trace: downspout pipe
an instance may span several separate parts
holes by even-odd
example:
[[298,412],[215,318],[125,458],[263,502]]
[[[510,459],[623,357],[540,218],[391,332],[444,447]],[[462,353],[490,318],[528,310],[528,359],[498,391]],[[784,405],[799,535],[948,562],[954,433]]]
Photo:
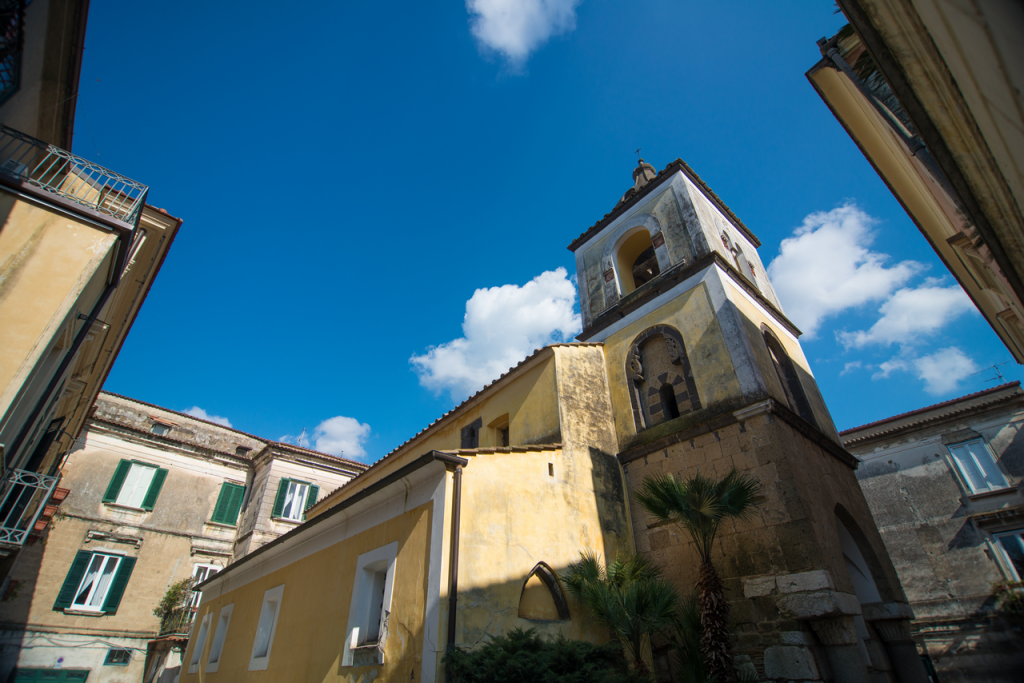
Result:
[[[16,458],[23,443],[42,412],[51,399],[51,395],[55,390],[83,344],[99,314],[116,288],[116,283],[109,283],[104,290],[81,329],[75,338],[69,351],[65,355],[42,395],[41,395],[28,418],[12,443],[9,450],[12,460]],[[9,469],[5,457],[4,468],[4,474]]]
[[449,569],[449,603],[447,637],[447,650],[451,650],[455,646],[456,632],[459,549],[461,504],[462,475],[463,466],[459,464],[454,467],[453,480],[451,550]]

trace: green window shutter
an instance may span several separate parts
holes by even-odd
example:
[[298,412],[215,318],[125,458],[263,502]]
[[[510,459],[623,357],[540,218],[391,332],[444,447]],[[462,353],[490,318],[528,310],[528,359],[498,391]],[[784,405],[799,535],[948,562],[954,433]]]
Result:
[[119,463],[103,497],[102,501],[105,503],[115,503],[118,495],[131,468],[131,461],[122,459]]
[[[309,487],[305,505],[304,510],[307,510],[311,507],[317,502],[317,498],[319,490],[319,486],[310,484]],[[305,520],[305,515],[304,513],[302,519]]]
[[227,509],[227,524],[236,525],[246,490],[245,486],[232,484],[232,494],[229,501]]
[[142,504],[143,509],[149,511],[153,510],[154,505],[158,497],[169,470],[162,468],[158,468],[154,475],[148,490]]
[[92,558],[93,553],[83,550],[78,552],[72,564],[61,588],[53,608],[54,611],[61,611],[70,607],[74,599],[77,590]]
[[212,522],[234,525],[237,523],[238,515],[246,487],[226,482],[222,484],[212,518]]
[[126,557],[122,557],[115,576],[112,581],[101,609],[108,614],[116,614],[119,605],[136,562],[136,558]]
[[272,517],[280,517],[282,514],[288,487],[290,480],[283,477],[280,481],[272,513]]

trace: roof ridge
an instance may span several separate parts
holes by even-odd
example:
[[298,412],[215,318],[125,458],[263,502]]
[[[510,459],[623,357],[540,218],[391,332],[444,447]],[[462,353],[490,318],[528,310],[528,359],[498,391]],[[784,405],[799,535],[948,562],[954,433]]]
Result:
[[840,436],[902,419],[911,416],[940,408],[949,406],[959,402],[976,398],[1012,387],[1020,387],[1020,381],[1014,381],[1000,385],[935,404],[892,416],[856,427],[850,428],[839,432]]
[[99,398],[104,394],[127,400],[132,402],[161,410],[193,420],[241,434],[265,443],[270,443],[274,441],[233,427],[229,427],[212,421],[194,416],[189,414],[135,398],[114,392],[105,390],[101,390],[96,398]]

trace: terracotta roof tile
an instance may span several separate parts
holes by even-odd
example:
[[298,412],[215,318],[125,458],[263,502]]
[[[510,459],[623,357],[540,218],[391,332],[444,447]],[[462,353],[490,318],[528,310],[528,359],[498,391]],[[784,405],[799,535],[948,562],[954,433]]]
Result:
[[[860,431],[876,427],[933,411],[939,409],[952,406],[956,404],[989,395],[1011,388],[1020,386],[1020,381],[1014,381],[984,390],[893,416],[863,425],[838,432],[840,437]],[[852,443],[883,434],[897,431],[897,427],[892,429],[879,431],[872,434],[849,440],[845,443]],[[898,428],[904,428],[937,419],[942,416],[935,416],[930,418],[923,419],[905,424]],[[944,415],[955,414],[962,411],[952,411]]]

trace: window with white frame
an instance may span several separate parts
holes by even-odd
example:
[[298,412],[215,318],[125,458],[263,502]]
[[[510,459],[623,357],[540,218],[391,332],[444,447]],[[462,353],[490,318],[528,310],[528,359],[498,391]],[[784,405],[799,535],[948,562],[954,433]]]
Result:
[[[210,564],[196,564],[193,569],[192,581],[192,585],[196,586],[220,571],[221,567]],[[197,591],[193,590],[188,599],[187,606],[191,608],[198,607],[201,597],[201,591]]]
[[92,558],[72,601],[71,608],[92,611],[100,611],[103,605],[122,558],[121,556],[95,553]]
[[281,517],[292,520],[301,520],[305,507],[309,486],[303,482],[293,481],[288,481]]
[[266,670],[268,666],[280,611],[283,594],[284,584],[265,591],[256,631],[248,670]]
[[994,534],[993,535],[1000,549],[1003,553],[1007,562],[1008,567],[1014,574],[1014,580],[1019,581],[1024,580],[1024,530],[1016,530],[1016,531]]
[[213,614],[211,610],[202,619],[189,664],[188,674],[192,674],[197,673],[202,655],[209,632]]
[[346,642],[342,666],[357,666],[383,663],[383,655],[388,629],[398,546],[396,542],[360,556],[357,560],[355,582],[350,610]]
[[210,651],[207,662],[206,673],[213,673],[217,671],[233,610],[233,603],[224,607],[220,610]]
[[975,439],[957,444],[951,444],[947,447],[960,474],[970,489],[972,493],[977,493],[996,490],[1007,487],[1007,482],[986,445],[981,439]]

